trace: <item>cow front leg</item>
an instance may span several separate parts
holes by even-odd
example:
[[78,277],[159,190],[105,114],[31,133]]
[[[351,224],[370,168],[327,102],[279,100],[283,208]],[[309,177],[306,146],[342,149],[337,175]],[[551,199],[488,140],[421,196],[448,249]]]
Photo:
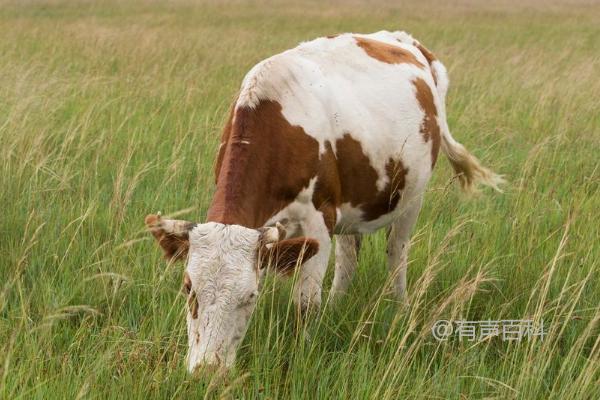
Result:
[[311,309],[318,309],[321,303],[322,283],[327,269],[331,246],[331,238],[327,227],[321,213],[316,213],[302,223],[302,230],[304,236],[316,239],[319,243],[319,249],[317,254],[303,264],[300,268],[294,290],[294,301],[296,305],[304,313]]
[[361,243],[361,235],[336,235],[335,254],[335,270],[330,295],[331,300],[335,300],[346,293],[358,265],[358,256]]
[[410,235],[419,213],[422,201],[421,196],[405,207],[403,212],[392,224],[388,233],[387,254],[390,277],[393,282],[394,291],[397,298],[402,301],[406,301],[406,290],[407,282],[406,278],[407,266],[407,260],[410,243]]

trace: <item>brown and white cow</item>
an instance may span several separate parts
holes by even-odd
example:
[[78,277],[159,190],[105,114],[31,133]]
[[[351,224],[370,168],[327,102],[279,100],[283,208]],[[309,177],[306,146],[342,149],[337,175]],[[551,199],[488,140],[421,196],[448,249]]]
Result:
[[149,215],[145,221],[169,259],[188,259],[184,283],[189,305],[187,320],[189,344],[188,367],[191,372],[200,364],[231,364],[256,304],[260,281],[269,259],[273,268],[286,272],[301,264],[293,300],[303,309],[320,304],[322,283],[326,270],[334,234],[336,258],[332,297],[345,292],[357,265],[357,245],[362,235],[389,226],[388,261],[398,297],[405,295],[409,237],[440,149],[449,159],[464,189],[469,190],[478,182],[497,188],[502,179],[485,167],[451,136],[446,122],[445,99],[448,83],[445,67],[422,45],[406,33],[381,31],[373,34],[346,34],[311,41],[260,62],[246,75],[224,130],[216,165],[216,191],[204,224],[196,224]]

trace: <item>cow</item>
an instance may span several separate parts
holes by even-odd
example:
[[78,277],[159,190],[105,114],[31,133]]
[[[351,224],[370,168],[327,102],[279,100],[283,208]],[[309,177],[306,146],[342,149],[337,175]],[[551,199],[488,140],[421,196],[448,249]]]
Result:
[[335,234],[335,271],[330,295],[333,302],[346,292],[356,267],[361,235],[388,228],[387,259],[395,294],[400,299],[405,297],[407,260],[411,230],[415,223],[440,148],[449,160],[463,189],[467,191],[475,190],[479,182],[497,189],[503,178],[485,167],[451,136],[446,120],[445,99],[449,81],[445,67],[432,53],[406,32],[382,31],[370,34],[347,33],[306,42],[258,63],[245,76],[224,128],[216,161],[216,189],[208,210],[205,223],[195,223],[148,215],[144,221],[169,260],[186,260],[183,288],[187,296],[188,370],[193,371],[200,365],[231,366],[257,302],[261,280],[267,269],[297,276],[292,298],[300,311],[319,309],[322,286]]

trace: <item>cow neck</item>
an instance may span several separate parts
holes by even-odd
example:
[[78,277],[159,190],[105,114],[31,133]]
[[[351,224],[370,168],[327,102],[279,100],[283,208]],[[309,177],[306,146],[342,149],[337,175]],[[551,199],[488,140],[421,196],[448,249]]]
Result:
[[207,221],[240,225],[252,228],[263,226],[267,221],[295,199],[299,192],[308,185],[315,172],[315,167],[318,162],[318,143],[298,126],[293,126],[286,120],[281,111],[281,105],[274,101],[262,101],[255,107],[237,107],[232,114],[223,134],[223,140],[216,167],[217,179],[216,191],[207,215]]
[[264,193],[264,186],[258,177],[261,168],[256,165],[249,165],[248,159],[252,159],[253,150],[248,144],[232,142],[228,144],[222,166],[219,175],[215,193],[208,211],[207,222],[218,222],[224,224],[232,224],[244,226],[250,228],[256,228],[264,225],[270,216],[274,215],[276,211],[268,202],[262,201],[260,194]]

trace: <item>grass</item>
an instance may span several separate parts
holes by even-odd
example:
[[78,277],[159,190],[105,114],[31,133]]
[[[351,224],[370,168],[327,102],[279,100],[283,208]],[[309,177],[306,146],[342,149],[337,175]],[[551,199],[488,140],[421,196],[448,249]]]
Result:
[[[100,398],[409,398],[600,399],[599,167],[600,7],[589,2],[495,1],[483,4],[466,0],[443,6],[427,0],[399,4],[383,1],[376,6],[337,2],[275,3],[158,1],[4,1],[0,9],[0,200],[0,398]],[[502,196],[488,192],[469,200],[455,188],[447,161],[438,162],[414,235],[409,268],[409,306],[402,308],[393,301],[385,266],[385,237],[380,233],[368,236],[360,260],[360,270],[345,300],[305,325],[297,325],[289,302],[290,282],[269,278],[233,371],[226,375],[192,376],[185,372],[186,339],[181,264],[167,265],[142,225],[145,214],[157,211],[202,222],[214,186],[212,168],[221,126],[244,73],[261,59],[315,37],[344,31],[369,32],[382,29],[406,29],[436,53],[450,70],[451,87],[447,101],[450,127],[455,137],[510,182]],[[498,338],[483,341],[435,340],[429,330],[437,319],[466,320],[532,319],[545,322],[547,337],[508,343]]]

